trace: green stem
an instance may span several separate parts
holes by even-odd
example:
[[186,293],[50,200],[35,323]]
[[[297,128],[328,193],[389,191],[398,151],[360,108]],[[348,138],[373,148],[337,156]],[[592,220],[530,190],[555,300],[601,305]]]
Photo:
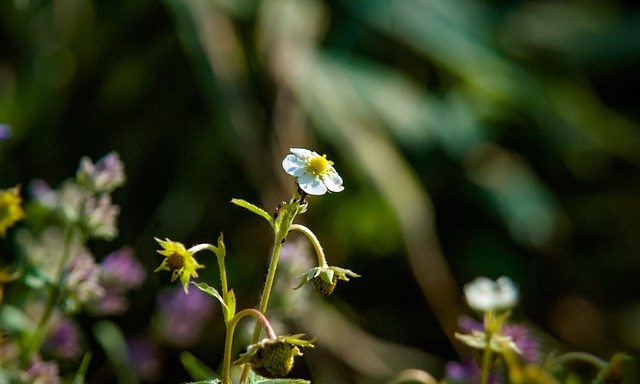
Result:
[[313,232],[308,228],[300,224],[293,224],[289,227],[289,231],[295,230],[300,232],[304,234],[309,239],[313,246],[317,256],[318,260],[318,265],[321,267],[327,267],[328,265],[321,245],[319,241]]
[[217,247],[211,244],[206,243],[198,244],[187,250],[193,254],[203,250],[208,250],[212,252],[216,255],[220,273],[222,293],[226,295],[228,291],[228,287],[226,270],[225,263],[225,255],[220,255]]
[[480,383],[485,384],[487,383],[490,371],[492,354],[491,347],[491,340],[493,336],[494,332],[494,317],[492,311],[487,311],[485,315],[484,324],[485,331],[486,337],[486,347],[483,354],[482,364],[481,371],[481,379]]
[[[260,301],[259,308],[259,312],[264,314],[267,310],[269,299],[274,281],[278,262],[281,250],[293,221],[299,210],[298,201],[295,195],[289,204],[285,205],[281,210],[281,214],[274,226],[275,237],[271,252],[268,271]],[[254,331],[251,343],[254,344],[260,339],[261,326],[260,322],[257,322]],[[249,372],[249,366],[245,366],[242,373],[240,381],[241,384],[245,382]]]
[[55,271],[54,276],[54,283],[48,287],[47,299],[42,316],[34,333],[30,340],[23,356],[23,365],[27,365],[31,356],[38,351],[46,333],[46,327],[52,314],[60,295],[61,288],[63,281],[63,270],[65,265],[69,258],[71,251],[71,244],[74,236],[75,226],[69,224],[65,230],[65,235],[64,239],[63,252]]
[[[267,309],[271,291],[274,283],[278,260],[286,235],[283,235],[276,236],[272,250],[268,272],[260,302],[259,309],[260,313],[265,313]],[[252,342],[253,343],[258,341],[261,328],[260,322],[258,322],[254,331]]]
[[223,384],[232,384],[230,376],[231,358],[232,352],[233,338],[237,324],[244,316],[253,316],[258,319],[258,323],[263,326],[269,338],[274,339],[277,337],[273,329],[267,319],[260,311],[250,308],[249,309],[245,309],[239,312],[226,323],[226,330],[225,343],[222,378],[223,378]]
[[587,353],[583,352],[570,352],[559,356],[553,360],[557,364],[561,365],[573,362],[583,362],[589,364],[593,366],[599,370],[603,370],[607,368],[608,364],[607,362],[597,357]]

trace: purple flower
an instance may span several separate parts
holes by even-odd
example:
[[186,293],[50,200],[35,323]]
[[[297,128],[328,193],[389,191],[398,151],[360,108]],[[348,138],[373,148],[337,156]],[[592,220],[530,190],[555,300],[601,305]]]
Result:
[[128,340],[128,348],[129,356],[140,378],[145,381],[154,382],[158,381],[159,376],[161,372],[161,363],[159,357],[159,352],[156,345],[142,338],[137,337]]
[[93,312],[102,315],[114,315],[124,313],[129,307],[127,296],[130,290],[135,289],[140,287],[144,281],[145,277],[145,272],[140,262],[134,256],[133,250],[129,248],[124,248],[117,251],[112,252],[104,258],[100,264],[101,268],[100,284],[104,289],[104,295],[92,305]]
[[[456,362],[450,362],[445,365],[445,381],[454,384],[475,384],[480,383],[481,375],[481,370],[476,363],[472,355],[467,355],[460,363]],[[488,383],[491,384],[502,384],[502,378],[500,374],[495,372],[489,374]]]
[[102,195],[90,199],[86,202],[85,209],[86,225],[90,232],[91,236],[98,238],[103,238],[109,240],[115,238],[118,234],[118,229],[116,225],[117,218],[120,212],[120,208],[116,205],[111,204],[111,195]]
[[[525,362],[530,362],[532,363],[539,362],[541,357],[540,346],[538,339],[532,335],[530,329],[524,325],[518,324],[505,324],[500,332],[504,336],[509,336],[519,349],[522,351],[521,356]],[[459,319],[458,323],[461,328],[468,333],[475,331],[485,331],[482,323],[471,318],[464,316]]]
[[163,340],[168,343],[180,347],[186,347],[194,344],[198,339],[204,327],[212,316],[215,304],[215,299],[208,295],[198,290],[193,290],[189,294],[185,293],[182,287],[178,286],[161,291],[158,297],[158,303],[160,308],[158,325],[157,330]]
[[67,318],[64,318],[47,338],[43,345],[43,350],[57,358],[68,360],[75,360],[81,355],[80,340],[80,331],[77,325],[71,320]]
[[65,266],[64,286],[70,299],[80,304],[85,304],[103,297],[105,293],[104,288],[99,284],[100,272],[100,266],[96,264],[92,256],[85,251],[77,253],[75,257],[69,262]]
[[27,370],[20,373],[20,379],[24,382],[42,384],[61,384],[61,379],[59,375],[59,367],[53,362],[44,362],[37,358],[33,358],[31,361]]
[[127,290],[139,288],[143,284],[145,277],[145,271],[142,265],[134,256],[133,250],[129,248],[124,248],[113,252],[108,255],[101,261],[102,269],[102,279],[103,285],[108,286],[114,285],[123,290]]
[[121,186],[125,183],[126,179],[124,172],[124,165],[119,158],[119,155],[115,152],[111,152],[97,161],[94,166],[92,160],[87,157],[82,158],[76,175],[76,179],[78,183],[88,189],[97,193],[108,193]]
[[511,337],[513,341],[521,351],[521,357],[525,362],[534,363],[540,362],[541,358],[540,344],[537,338],[532,335],[529,328],[520,324],[507,324],[503,326],[502,333],[507,336]]
[[3,141],[9,139],[11,136],[11,129],[9,125],[5,124],[0,124],[0,141]]

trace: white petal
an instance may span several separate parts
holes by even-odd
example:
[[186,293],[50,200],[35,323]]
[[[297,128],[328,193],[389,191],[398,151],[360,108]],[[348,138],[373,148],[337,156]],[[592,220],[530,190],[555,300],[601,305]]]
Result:
[[335,172],[330,172],[325,175],[322,180],[325,185],[328,189],[329,190],[333,192],[339,192],[343,190],[344,190],[344,188],[342,184],[343,182],[342,178],[338,175],[338,173],[334,171]]
[[308,157],[319,156],[314,152],[307,149],[301,148],[290,148],[290,151],[295,155],[300,158],[305,159]]
[[310,173],[306,173],[298,178],[298,184],[303,191],[309,194],[314,195],[322,195],[326,193],[327,189],[320,179],[314,176]]
[[283,169],[289,174],[293,176],[298,177],[305,173],[306,169],[306,163],[304,159],[292,154],[288,154],[284,159],[282,163]]

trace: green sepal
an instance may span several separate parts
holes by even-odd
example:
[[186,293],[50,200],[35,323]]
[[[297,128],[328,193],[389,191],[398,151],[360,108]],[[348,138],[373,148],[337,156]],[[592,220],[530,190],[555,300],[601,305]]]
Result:
[[238,199],[234,198],[231,202],[252,212],[264,218],[273,226],[274,224],[274,220],[271,215],[269,215],[266,211],[259,207],[242,199]]
[[[216,298],[220,302],[222,306],[225,319],[227,319],[227,313],[229,309],[224,299],[216,289],[203,282],[195,283],[197,282],[190,282],[202,291]],[[230,316],[233,317],[233,314]],[[235,302],[234,305],[235,308]]]
[[226,246],[225,248],[223,233],[221,232],[217,240],[217,246],[214,251],[217,257],[222,258],[226,257]]
[[235,315],[236,307],[236,300],[235,295],[233,289],[232,290],[231,288],[225,296],[225,301],[228,312],[224,313],[226,322],[230,321]]
[[299,276],[300,281],[297,287],[293,289],[298,289],[307,282],[318,276],[327,283],[331,283],[333,280],[335,274],[339,280],[349,281],[349,277],[361,277],[360,275],[352,271],[347,269],[334,266],[325,266],[321,267],[315,267],[308,270]]
[[182,364],[185,369],[193,379],[198,380],[204,380],[202,381],[198,381],[198,383],[218,383],[218,380],[209,380],[209,378],[218,376],[213,370],[203,362],[194,356],[191,352],[183,351],[180,355],[180,360]]

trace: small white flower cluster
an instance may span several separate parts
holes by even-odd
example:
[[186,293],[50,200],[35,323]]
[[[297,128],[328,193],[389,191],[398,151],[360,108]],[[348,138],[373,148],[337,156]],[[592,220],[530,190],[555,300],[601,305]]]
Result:
[[486,311],[503,310],[509,309],[515,306],[519,297],[519,292],[512,280],[507,277],[500,277],[495,282],[485,277],[478,277],[470,283],[464,286],[464,292],[468,305],[474,310],[482,312]]

